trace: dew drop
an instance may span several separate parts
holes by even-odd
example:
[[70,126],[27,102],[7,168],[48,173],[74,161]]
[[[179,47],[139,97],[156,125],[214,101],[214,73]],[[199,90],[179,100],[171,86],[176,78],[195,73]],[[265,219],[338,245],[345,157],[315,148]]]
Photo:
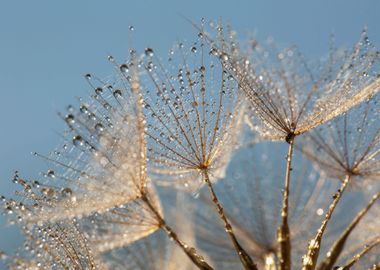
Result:
[[126,73],[130,70],[129,69],[127,64],[124,64],[120,65],[120,70],[122,73]]
[[134,31],[134,26],[132,24],[130,27],[129,25],[129,30],[132,31]]
[[72,194],[73,193],[71,189],[69,188],[63,188],[61,191],[62,196],[65,197],[70,197]]
[[191,49],[192,54],[193,53],[196,53],[197,51],[197,49],[194,45]]
[[73,137],[73,142],[75,146],[82,146],[84,145],[84,141],[82,137],[79,135],[77,135]]
[[104,127],[101,123],[97,123],[95,126],[95,130],[98,132],[103,132],[104,131]]
[[[135,56],[136,54],[136,50],[132,49],[131,50],[130,48],[129,53],[131,56]],[[131,65],[132,65],[132,64],[131,63]]]
[[5,208],[5,212],[8,214],[13,214],[13,210],[12,207],[9,206]]
[[229,59],[228,55],[224,53],[220,55],[220,59],[223,61],[228,61]]
[[74,115],[72,114],[68,114],[67,116],[66,114],[65,121],[69,124],[73,124],[75,121]]
[[145,55],[151,57],[154,55],[153,49],[151,48],[146,48],[145,51]]
[[80,107],[80,112],[83,113],[88,113],[88,107],[86,105],[82,104]]
[[92,78],[91,74],[86,74],[85,77],[87,80],[91,80]]
[[122,94],[121,90],[117,89],[113,92],[113,95],[115,98],[123,96],[122,95]]
[[110,56],[107,56],[108,61],[113,62],[114,62],[114,57],[112,55],[108,55]]
[[212,48],[209,53],[211,55],[217,56],[218,54],[218,50],[216,48]]
[[99,95],[103,93],[103,89],[101,87],[97,87],[95,90],[95,92],[98,96]]
[[46,174],[46,176],[51,178],[55,178],[55,172],[54,171],[49,169]]

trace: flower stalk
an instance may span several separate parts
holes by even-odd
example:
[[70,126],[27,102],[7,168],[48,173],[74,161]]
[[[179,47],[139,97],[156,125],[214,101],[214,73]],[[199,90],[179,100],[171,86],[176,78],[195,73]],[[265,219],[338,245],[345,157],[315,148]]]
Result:
[[293,151],[294,147],[295,135],[292,133],[287,136],[286,142],[287,141],[289,145],[287,157],[287,164],[285,176],[285,185],[283,195],[283,199],[281,215],[282,219],[281,220],[281,224],[277,232],[278,251],[279,263],[279,270],[291,270],[291,246],[290,231],[288,223],[288,219],[289,197],[290,179],[290,175],[292,168],[292,163]]
[[332,268],[339,257],[343,249],[347,239],[351,233],[360,221],[364,216],[370,209],[374,204],[380,196],[380,192],[378,192],[378,193],[374,195],[366,207],[358,213],[354,220],[351,223],[341,235],[337,241],[332,246],[327,254],[328,254],[321,264],[318,268],[318,270],[327,270],[332,269]]
[[203,170],[204,179],[209,189],[212,199],[213,202],[216,208],[220,218],[223,222],[225,227],[225,230],[234,246],[234,247],[237,252],[239,256],[239,258],[242,264],[246,270],[257,270],[257,267],[248,254],[239,243],[233,231],[233,229],[224,212],[224,210],[215,192],[212,184],[209,177],[207,169]]
[[213,269],[205,260],[202,256],[200,256],[195,248],[189,246],[179,239],[178,235],[174,231],[166,222],[162,216],[157,210],[146,195],[142,195],[142,199],[155,216],[156,217],[158,222],[161,229],[165,231],[169,238],[175,242],[185,253],[196,266],[201,270],[213,270]]
[[316,235],[309,243],[308,250],[307,254],[303,256],[303,266],[302,270],[314,270],[316,266],[317,261],[319,254],[322,238],[328,223],[331,218],[334,211],[339,201],[351,178],[351,174],[347,174],[340,187],[337,192],[333,196],[333,200],[329,207],[329,208],[321,225],[317,231]]

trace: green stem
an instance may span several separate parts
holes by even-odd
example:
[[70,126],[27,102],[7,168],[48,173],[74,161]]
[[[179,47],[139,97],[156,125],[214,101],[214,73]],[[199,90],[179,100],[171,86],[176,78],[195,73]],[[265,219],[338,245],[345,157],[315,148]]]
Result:
[[248,254],[239,243],[233,231],[233,229],[226,216],[224,212],[224,210],[215,192],[212,184],[209,177],[207,169],[203,169],[204,179],[208,187],[211,194],[212,200],[215,206],[220,217],[224,224],[226,233],[229,235],[230,239],[234,246],[234,247],[238,254],[241,262],[245,269],[248,270],[257,270],[257,267]]

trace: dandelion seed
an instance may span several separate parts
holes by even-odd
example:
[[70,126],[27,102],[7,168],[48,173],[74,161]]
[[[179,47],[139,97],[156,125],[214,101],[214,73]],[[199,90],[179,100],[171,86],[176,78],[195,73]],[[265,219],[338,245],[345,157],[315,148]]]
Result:
[[[224,66],[217,63],[218,59],[214,59],[206,53],[204,40],[201,40],[199,52],[195,46],[190,49],[191,55],[187,55],[183,50],[183,46],[179,46],[179,53],[182,57],[178,70],[171,72],[167,71],[159,61],[156,69],[151,69],[148,62],[146,69],[151,79],[152,88],[155,90],[152,95],[144,99],[147,115],[155,115],[153,119],[148,119],[147,130],[148,143],[152,148],[148,155],[153,167],[153,172],[163,176],[165,182],[195,191],[204,184],[208,186],[216,208],[232,241],[236,247],[236,251],[246,269],[256,269],[252,261],[238,242],[218,200],[212,186],[212,182],[223,176],[224,170],[235,147],[238,137],[243,109],[240,105],[240,98],[237,92],[237,86],[234,81],[229,80]],[[192,62],[196,62],[193,67]]]
[[94,255],[91,250],[86,239],[78,230],[75,224],[71,222],[60,222],[56,223],[46,223],[43,227],[35,226],[31,227],[24,231],[26,238],[24,249],[19,251],[19,255],[9,258],[9,269],[15,270],[22,269],[89,269],[93,270],[100,269],[104,269],[100,262],[96,260]]
[[[378,111],[375,104],[378,104],[379,95],[377,94],[370,100],[356,107],[340,117],[335,119],[326,126],[308,135],[307,139],[308,145],[313,145],[318,149],[314,152],[311,152],[310,148],[303,147],[303,151],[316,163],[333,176],[343,179],[341,186],[333,196],[333,200],[326,214],[325,220],[322,222],[321,226],[314,239],[314,240],[321,243],[323,234],[334,210],[347,186],[351,182],[360,178],[367,181],[371,179],[379,178],[379,134]],[[305,269],[314,269],[319,252],[319,247],[313,249],[309,249],[308,256],[312,257],[312,262],[309,267],[304,266]],[[330,252],[334,255],[330,256],[331,262],[326,264],[331,264],[338,258],[340,251],[340,247],[334,246]],[[353,226],[341,240],[340,245],[344,245],[346,239],[351,231],[355,226]],[[348,122],[349,118],[353,122]]]
[[229,45],[232,57],[230,61],[230,71],[235,77],[252,106],[252,120],[258,131],[263,137],[274,140],[285,139],[289,134],[300,135],[342,114],[351,108],[363,102],[378,92],[380,88],[380,80],[378,76],[380,64],[379,54],[374,46],[370,43],[362,42],[369,38],[364,30],[360,39],[351,52],[340,50],[331,49],[330,56],[324,67],[320,67],[316,73],[315,64],[308,63],[296,47],[287,48],[280,52],[271,42],[267,47],[259,45],[257,41],[250,57],[250,62],[246,61],[247,57],[239,52],[237,46]]
[[[234,155],[233,160],[227,170],[227,176],[216,184],[216,190],[220,195],[220,199],[225,206],[225,211],[234,227],[236,236],[244,245],[260,269],[276,269],[280,259],[275,255],[278,244],[276,237],[276,228],[280,220],[278,214],[281,210],[281,184],[278,172],[270,169],[281,164],[280,158],[266,159],[264,155],[279,151],[278,145],[274,146],[268,143],[260,143],[248,149],[242,149]],[[298,243],[307,242],[311,229],[318,225],[314,212],[318,209],[325,206],[324,193],[335,189],[325,177],[320,175],[311,167],[306,162],[302,162],[304,166],[295,174],[295,184],[291,191],[295,195],[290,202],[291,216],[290,223],[292,238]],[[209,251],[211,259],[218,262],[217,269],[239,269],[239,261],[231,255],[232,245],[228,242],[218,224],[210,208],[199,207],[196,227],[200,240],[200,247]],[[294,260],[298,260],[303,253],[303,249],[297,245],[292,253]],[[238,183],[230,176],[239,171],[240,176]],[[200,197],[212,206],[211,202],[207,198],[203,192]],[[271,262],[272,258],[274,262],[272,267],[264,262]]]
[[288,223],[288,204],[291,164],[295,137],[311,130],[324,123],[329,121],[342,114],[376,94],[380,88],[380,80],[378,76],[378,69],[380,65],[379,55],[375,48],[370,43],[361,41],[368,39],[366,31],[363,32],[360,40],[354,48],[352,52],[341,56],[337,53],[332,54],[328,65],[327,72],[322,72],[316,76],[302,56],[295,47],[289,48],[279,52],[272,43],[266,48],[261,48],[256,41],[251,58],[248,62],[246,56],[241,54],[233,39],[233,35],[230,34],[230,44],[224,41],[223,32],[219,30],[219,38],[223,51],[228,51],[232,57],[228,62],[230,66],[230,73],[234,75],[240,87],[245,94],[253,109],[251,114],[253,125],[262,137],[274,140],[285,140],[289,145],[283,202],[283,221],[278,230],[278,238],[285,239],[279,249],[280,261],[285,262],[281,265],[281,269],[290,269],[290,237]]
[[321,127],[310,133],[300,141],[300,148],[305,154],[309,158],[319,166],[331,176],[338,179],[342,179],[345,175],[349,174],[356,180],[353,185],[364,185],[359,182],[366,182],[372,180],[380,179],[380,167],[379,163],[380,151],[380,133],[378,104],[380,99],[380,95],[378,94],[367,101],[351,110],[342,116],[335,119],[327,125]]

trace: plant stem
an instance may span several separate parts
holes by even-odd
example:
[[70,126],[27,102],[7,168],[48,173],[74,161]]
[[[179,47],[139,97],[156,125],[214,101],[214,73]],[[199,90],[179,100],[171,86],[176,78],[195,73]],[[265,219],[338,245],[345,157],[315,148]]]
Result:
[[344,270],[348,270],[361,258],[372,249],[376,246],[380,244],[380,237],[378,237],[371,243],[365,246],[364,249],[350,259],[350,261],[344,266],[338,269]]
[[234,247],[238,254],[241,262],[245,269],[248,270],[257,270],[257,267],[248,254],[242,247],[239,243],[233,231],[232,227],[227,218],[225,215],[224,210],[220,202],[217,197],[212,184],[209,177],[207,169],[203,169],[204,179],[209,188],[212,198],[212,200],[215,206],[220,217],[224,224],[226,233],[228,234],[234,246]]
[[166,222],[163,218],[162,216],[153,205],[147,196],[148,195],[144,195],[143,194],[142,199],[146,204],[155,216],[156,217],[158,222],[161,229],[165,231],[169,238],[175,242],[185,253],[190,259],[199,269],[204,270],[213,270],[213,269],[205,260],[201,255],[199,255],[194,247],[191,247],[184,243],[173,230]]
[[327,226],[329,220],[330,220],[335,208],[339,201],[352,175],[347,174],[338,191],[334,194],[332,203],[331,203],[323,221],[321,225],[317,231],[316,235],[309,243],[308,249],[308,253],[303,256],[303,266],[302,270],[314,270],[316,266],[322,239],[322,237]]
[[355,218],[337,240],[330,249],[327,256],[326,257],[322,262],[318,268],[318,270],[327,270],[332,269],[335,263],[344,247],[346,241],[348,237],[353,230],[359,222],[363,217],[369,210],[380,196],[380,192],[379,192],[373,196],[371,200],[366,207],[359,212]]
[[291,270],[291,248],[290,231],[288,223],[288,214],[289,200],[290,178],[290,173],[292,169],[291,165],[292,161],[294,145],[294,141],[295,137],[293,135],[286,139],[289,144],[287,159],[287,165],[285,175],[285,185],[283,195],[283,202],[282,206],[281,215],[282,219],[281,224],[277,231],[278,252],[279,264],[279,270]]

